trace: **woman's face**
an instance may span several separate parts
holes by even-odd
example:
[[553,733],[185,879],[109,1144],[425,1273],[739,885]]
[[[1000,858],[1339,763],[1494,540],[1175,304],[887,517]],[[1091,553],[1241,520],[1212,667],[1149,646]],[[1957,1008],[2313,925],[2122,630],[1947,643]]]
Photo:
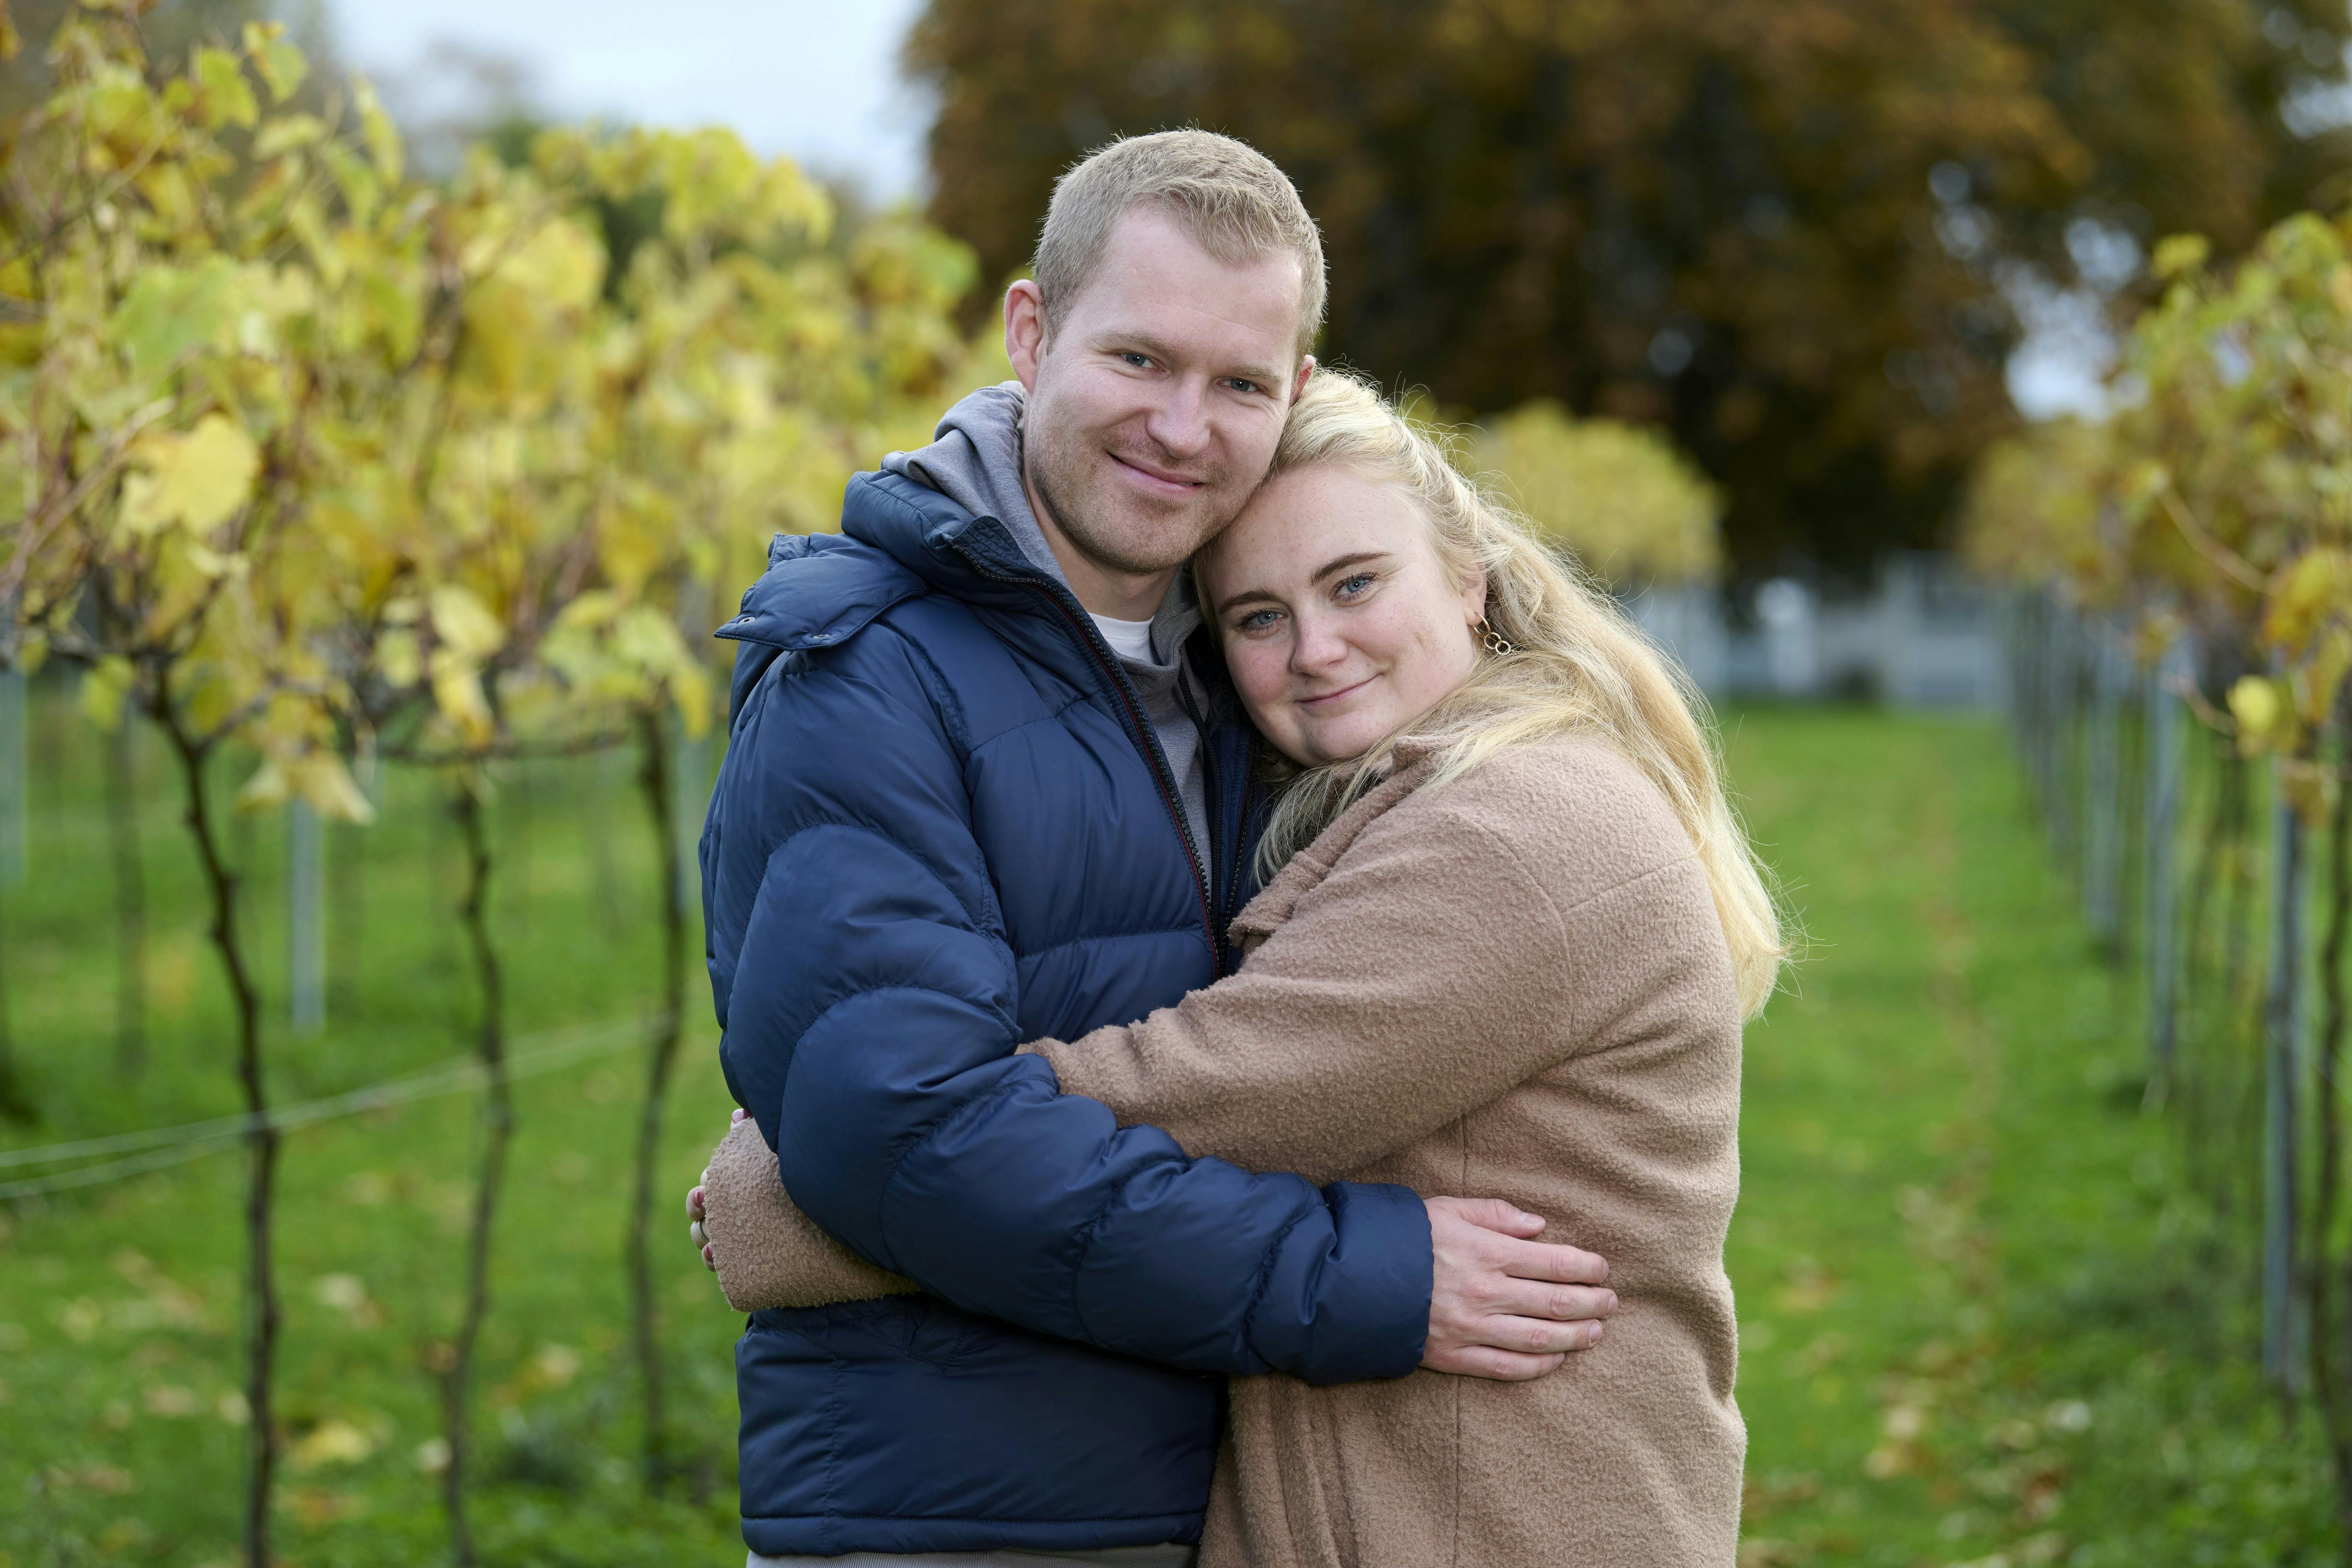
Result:
[[1231,526],[1208,547],[1200,578],[1240,696],[1259,730],[1285,756],[1305,767],[1353,758],[1435,705],[1472,673],[1480,646],[1472,629],[1483,614],[1485,578],[1459,584],[1449,579],[1418,506],[1404,489],[1331,465],[1286,471],[1264,484]]

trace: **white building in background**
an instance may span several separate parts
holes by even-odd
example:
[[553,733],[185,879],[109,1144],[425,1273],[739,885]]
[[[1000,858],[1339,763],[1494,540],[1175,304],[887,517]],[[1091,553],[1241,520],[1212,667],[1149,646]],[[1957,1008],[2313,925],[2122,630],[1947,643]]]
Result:
[[1833,697],[1871,697],[1905,708],[1990,708],[2001,704],[2007,688],[1998,592],[1967,575],[1948,553],[1906,552],[1888,557],[1872,591],[1858,596],[1825,596],[1797,578],[1775,578],[1757,587],[1747,617],[1733,618],[1723,593],[1705,584],[1646,590],[1629,601],[1628,607],[1646,633],[1675,655],[1709,696],[1763,696],[1801,700]]

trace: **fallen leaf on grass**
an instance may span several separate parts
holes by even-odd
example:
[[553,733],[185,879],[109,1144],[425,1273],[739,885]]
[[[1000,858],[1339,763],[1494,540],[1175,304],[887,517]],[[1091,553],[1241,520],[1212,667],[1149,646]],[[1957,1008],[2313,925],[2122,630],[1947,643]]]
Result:
[[363,1500],[357,1496],[319,1488],[310,1488],[294,1490],[287,1500],[296,1519],[306,1527],[317,1528],[356,1517],[365,1511]]
[[38,1481],[45,1489],[60,1490],[81,1489],[110,1496],[125,1495],[136,1489],[136,1479],[129,1470],[102,1463],[90,1463],[85,1465],[51,1467],[39,1473]]
[[369,1458],[376,1449],[376,1440],[359,1426],[346,1420],[331,1419],[322,1423],[293,1445],[289,1457],[297,1468],[305,1469],[356,1464]]
[[200,1401],[193,1390],[172,1384],[152,1384],[144,1391],[143,1400],[144,1407],[151,1415],[170,1418],[191,1416],[198,1412]]

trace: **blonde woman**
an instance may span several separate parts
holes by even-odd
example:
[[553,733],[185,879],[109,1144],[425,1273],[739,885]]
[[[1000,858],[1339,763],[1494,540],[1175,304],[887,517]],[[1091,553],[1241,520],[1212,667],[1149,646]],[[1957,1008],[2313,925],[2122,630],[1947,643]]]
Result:
[[[1456,473],[1440,448],[1360,382],[1321,370],[1298,401],[1264,488],[1196,563],[1196,580],[1242,702],[1282,763],[1259,860],[1266,885],[1235,921],[1241,972],[1133,1025],[1022,1047],[1049,1059],[1064,1089],[1170,1131],[1193,1157],[1509,1201],[1609,1260],[1619,1310],[1593,1349],[1526,1361],[1516,1382],[1417,1371],[1400,1380],[1318,1387],[1281,1375],[1235,1378],[1200,1559],[1206,1568],[1389,1568],[1582,1563],[1676,1568],[1734,1563],[1743,1457],[1732,1298],[1720,1254],[1736,1196],[1740,1026],[1768,998],[1786,951],[1776,912],[1727,798],[1690,691],[1610,601],[1553,559],[1515,518]],[[845,1252],[790,1207],[765,1145],[745,1122],[723,1144],[701,1191],[715,1266],[737,1306],[810,1305],[913,1288]]]

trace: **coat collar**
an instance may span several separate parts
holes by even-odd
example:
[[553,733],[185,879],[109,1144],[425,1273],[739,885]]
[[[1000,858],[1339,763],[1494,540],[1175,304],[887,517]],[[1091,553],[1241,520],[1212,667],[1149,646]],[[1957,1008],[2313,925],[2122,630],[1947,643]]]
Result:
[[1308,845],[1297,852],[1236,917],[1229,930],[1229,940],[1246,956],[1290,919],[1298,902],[1321,883],[1360,835],[1381,816],[1431,778],[1439,765],[1429,744],[1404,740],[1396,745],[1396,769],[1346,809]]

